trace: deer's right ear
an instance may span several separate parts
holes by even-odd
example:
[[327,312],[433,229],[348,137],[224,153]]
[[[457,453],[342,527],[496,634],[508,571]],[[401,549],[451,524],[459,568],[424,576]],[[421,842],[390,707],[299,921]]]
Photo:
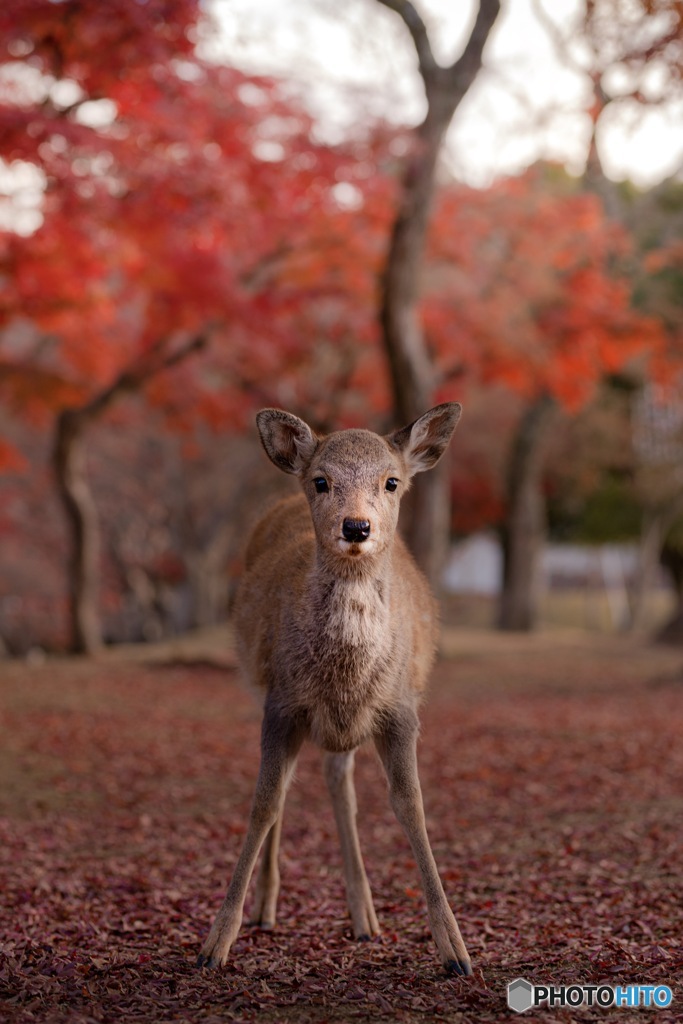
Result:
[[271,461],[280,469],[291,474],[300,475],[310,462],[318,446],[319,439],[305,422],[294,415],[278,409],[264,409],[257,414],[256,421],[262,444]]

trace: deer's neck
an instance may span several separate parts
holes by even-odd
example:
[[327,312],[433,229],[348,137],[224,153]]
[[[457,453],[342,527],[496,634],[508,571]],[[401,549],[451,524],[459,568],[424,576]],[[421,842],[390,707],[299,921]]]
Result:
[[366,648],[369,652],[374,648],[381,648],[387,632],[391,578],[391,552],[387,551],[371,560],[360,558],[349,566],[345,561],[339,568],[336,564],[331,565],[319,557],[310,581],[312,604],[315,608],[320,637],[334,644],[356,648]]

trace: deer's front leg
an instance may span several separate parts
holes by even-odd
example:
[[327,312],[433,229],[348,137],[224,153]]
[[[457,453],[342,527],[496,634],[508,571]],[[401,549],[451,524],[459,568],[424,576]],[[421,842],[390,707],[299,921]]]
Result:
[[280,816],[287,788],[304,735],[300,724],[284,718],[267,703],[263,722],[261,744],[261,763],[246,837],[224,900],[198,958],[197,966],[217,967],[225,964],[231,946],[240,928],[247,889],[263,841]]
[[426,901],[430,926],[441,961],[447,972],[468,975],[472,973],[471,962],[455,918],[448,904],[431,849],[426,829],[417,765],[416,747],[419,723],[413,711],[397,714],[374,740],[388,777],[392,807],[409,840],[418,868]]

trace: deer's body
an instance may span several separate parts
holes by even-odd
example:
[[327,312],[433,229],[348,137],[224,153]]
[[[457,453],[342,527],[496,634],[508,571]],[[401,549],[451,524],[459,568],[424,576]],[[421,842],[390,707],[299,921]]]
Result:
[[241,922],[247,887],[261,847],[265,849],[257,881],[253,919],[263,927],[273,927],[279,890],[278,849],[285,794],[302,741],[309,738],[325,751],[324,770],[340,835],[349,909],[356,938],[367,938],[379,930],[358,841],[352,770],[355,749],[368,738],[374,741],[388,777],[392,805],[410,841],[422,880],[431,928],[443,964],[451,971],[471,973],[469,958],[441,884],[426,833],[416,761],[417,710],[434,654],[436,635],[435,605],[427,583],[396,532],[400,498],[414,473],[430,468],[443,453],[458,419],[461,407],[451,404],[436,407],[409,426],[385,438],[365,430],[347,430],[318,438],[302,420],[278,410],[263,410],[257,418],[264,448],[276,466],[300,477],[305,495],[280,501],[255,527],[247,548],[245,572],[235,602],[235,621],[240,661],[250,682],[265,691],[261,765],[247,834],[229,889],[200,955],[199,964],[224,964]]
[[341,577],[318,564],[315,535],[308,502],[301,495],[278,502],[257,526],[246,551],[246,569],[235,601],[235,623],[240,661],[249,680],[266,689],[282,713],[300,718],[309,737],[322,749],[333,752],[351,751],[372,736],[386,712],[408,703],[415,707],[425,687],[435,648],[436,633],[434,601],[426,582],[399,536],[372,569]]

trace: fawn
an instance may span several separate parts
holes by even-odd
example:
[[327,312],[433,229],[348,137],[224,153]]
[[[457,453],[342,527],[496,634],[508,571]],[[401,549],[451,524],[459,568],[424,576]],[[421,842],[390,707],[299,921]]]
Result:
[[237,593],[234,612],[239,660],[249,679],[265,691],[260,768],[246,836],[228,891],[198,958],[198,966],[223,966],[240,927],[247,888],[262,844],[264,851],[256,886],[253,924],[273,928],[279,888],[278,852],[285,795],[302,742],[309,737],[324,750],[324,774],[331,797],[341,845],[348,904],[355,938],[363,941],[379,931],[357,835],[353,766],[355,749],[370,737],[374,741],[388,779],[391,804],[408,837],[419,870],[433,936],[441,962],[449,973],[471,974],[470,958],[442,887],[426,831],[417,764],[418,708],[434,656],[437,634],[435,603],[426,581],[396,531],[400,499],[414,474],[434,467],[448,445],[462,410],[457,402],[434,407],[410,425],[384,437],[363,429],[349,429],[318,437],[302,419],[281,410],[264,409],[256,417],[264,450],[277,467],[299,478],[305,494],[279,501],[256,526],[247,547],[245,572]]

